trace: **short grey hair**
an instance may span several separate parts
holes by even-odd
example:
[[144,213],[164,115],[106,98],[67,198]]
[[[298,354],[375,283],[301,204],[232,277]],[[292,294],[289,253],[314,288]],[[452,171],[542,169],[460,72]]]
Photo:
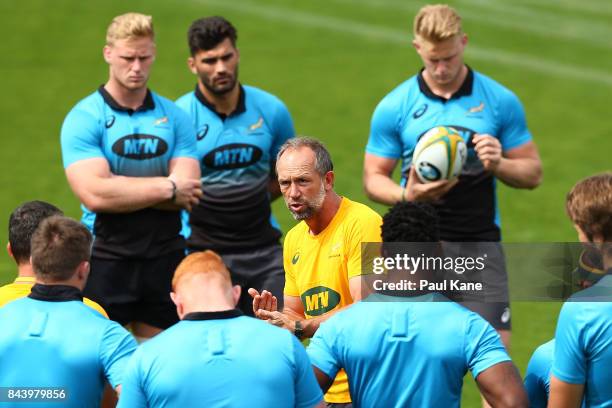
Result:
[[323,178],[329,171],[333,171],[333,165],[329,151],[326,148],[323,143],[316,139],[304,136],[299,136],[287,140],[281,147],[276,157],[277,162],[284,153],[288,149],[296,150],[303,147],[309,147],[315,154],[315,169]]

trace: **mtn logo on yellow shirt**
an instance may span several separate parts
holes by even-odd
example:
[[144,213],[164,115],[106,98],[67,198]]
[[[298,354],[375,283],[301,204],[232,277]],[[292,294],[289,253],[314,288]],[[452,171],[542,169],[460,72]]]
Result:
[[332,289],[324,286],[317,286],[308,290],[301,295],[301,300],[306,314],[310,316],[319,316],[335,308],[340,303],[340,294]]

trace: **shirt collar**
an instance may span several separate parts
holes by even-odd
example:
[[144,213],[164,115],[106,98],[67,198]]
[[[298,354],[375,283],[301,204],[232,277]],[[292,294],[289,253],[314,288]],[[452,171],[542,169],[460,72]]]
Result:
[[198,100],[204,105],[218,116],[223,120],[231,116],[240,114],[246,112],[245,99],[245,93],[243,87],[239,83],[239,97],[237,105],[235,109],[228,115],[221,113],[217,111],[214,104],[207,100],[205,96],[201,91],[198,84],[196,84],[195,89],[195,95]]
[[104,87],[102,84],[98,89],[106,104],[110,106],[113,110],[127,112],[130,116],[135,112],[139,112],[143,111],[152,110],[155,108],[155,104],[152,95],[151,91],[148,89],[144,100],[141,106],[134,110],[130,108],[120,105],[111,95]]
[[31,292],[28,296],[29,297],[36,300],[56,302],[69,301],[73,301],[75,300],[82,301],[83,297],[81,291],[77,288],[73,286],[63,285],[46,285],[37,283],[32,287]]
[[468,66],[468,72],[466,77],[464,81],[458,90],[448,99],[438,95],[434,94],[433,92],[427,84],[423,77],[424,68],[423,67],[417,76],[418,85],[421,92],[431,99],[436,99],[445,102],[452,99],[457,99],[463,96],[468,96],[472,94],[474,78],[473,70]]
[[183,320],[196,321],[209,320],[228,319],[242,316],[244,314],[238,309],[232,309],[230,310],[219,311],[205,312],[194,312],[186,314],[182,319]]
[[35,277],[25,276],[18,276],[14,281],[13,283],[16,284],[34,284],[36,280],[36,278]]

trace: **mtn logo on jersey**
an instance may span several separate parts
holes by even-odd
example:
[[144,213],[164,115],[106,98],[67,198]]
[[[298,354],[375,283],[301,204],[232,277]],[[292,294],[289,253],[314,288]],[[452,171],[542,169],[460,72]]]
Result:
[[332,289],[322,286],[317,286],[308,290],[301,295],[301,300],[306,314],[312,316],[319,316],[332,310],[340,303],[340,294]]
[[143,134],[135,134],[122,137],[113,144],[112,151],[119,156],[131,159],[140,160],[145,160],[161,156],[169,150],[166,141],[156,136]]
[[262,150],[256,146],[248,144],[241,144],[235,143],[221,146],[211,151],[204,157],[202,161],[205,166],[216,169],[234,169],[247,167],[259,161],[263,154]]

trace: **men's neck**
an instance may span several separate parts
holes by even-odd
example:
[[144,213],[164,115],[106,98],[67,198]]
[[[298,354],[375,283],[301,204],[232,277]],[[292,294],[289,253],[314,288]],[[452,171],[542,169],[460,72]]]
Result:
[[136,90],[127,89],[112,78],[110,78],[104,86],[105,89],[119,105],[135,110],[142,106],[147,94],[147,89],[146,87],[135,89]]
[[205,301],[199,302],[187,305],[184,305],[183,316],[190,313],[205,312],[218,312],[232,310],[235,308],[235,305],[231,302],[223,300],[208,299]]
[[54,281],[43,279],[39,277],[36,277],[36,284],[47,285],[47,286],[58,285],[69,286],[77,288],[81,291],[84,289],[84,282],[78,280],[78,278],[74,277],[70,279],[66,280],[58,281]]
[[32,266],[28,261],[27,263],[23,263],[18,265],[18,277],[35,277],[35,275]]
[[214,105],[215,109],[218,113],[228,116],[236,110],[239,101],[240,93],[239,83],[237,81],[233,89],[223,94],[216,94],[211,92],[203,85],[201,81],[198,81],[198,86],[201,93],[203,94],[207,101]]
[[332,190],[326,195],[321,208],[317,213],[310,218],[305,220],[305,221],[309,228],[312,235],[317,235],[323,231],[331,222],[338,211],[340,207],[342,199],[339,195]]
[[464,82],[467,76],[469,71],[468,67],[464,64],[456,78],[452,81],[446,84],[439,84],[428,74],[427,70],[424,70],[422,75],[427,85],[434,94],[439,96],[445,99],[449,99],[460,89]]

